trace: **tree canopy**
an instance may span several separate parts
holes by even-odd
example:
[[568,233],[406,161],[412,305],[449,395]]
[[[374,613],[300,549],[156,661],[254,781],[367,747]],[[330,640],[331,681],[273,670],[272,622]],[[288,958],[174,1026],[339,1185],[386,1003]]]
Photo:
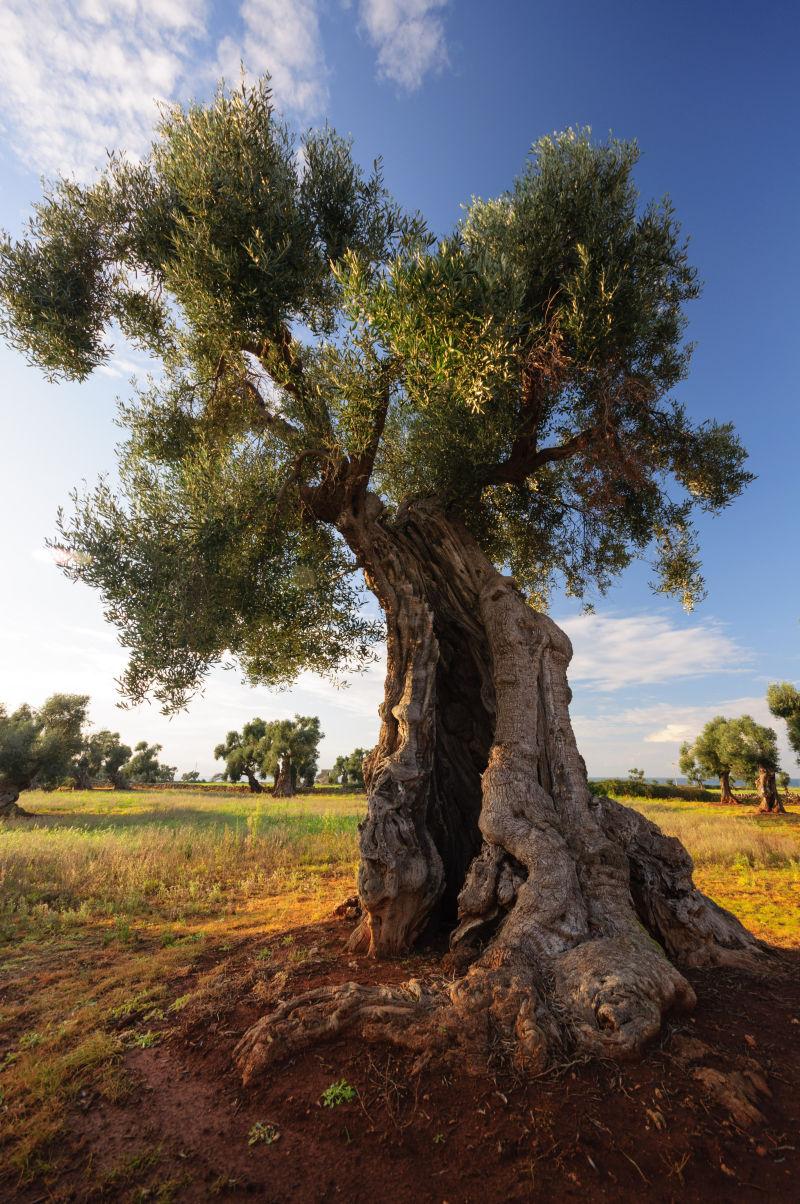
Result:
[[340,755],[334,763],[332,773],[333,779],[344,785],[349,785],[364,789],[364,761],[370,750],[358,747],[347,755]]
[[681,744],[679,766],[689,781],[701,783],[706,777],[719,778],[724,788],[727,788],[735,753],[735,740],[732,735],[731,720],[719,715],[710,720],[692,743]]
[[9,715],[0,704],[0,785],[7,785],[19,791],[36,786],[47,789],[60,785],[70,774],[83,746],[83,730],[87,716],[88,696],[58,693],[51,696],[37,709],[25,704]]
[[214,754],[215,759],[225,761],[225,768],[221,777],[237,783],[243,776],[247,777],[251,790],[256,791],[260,789],[259,778],[264,776],[262,745],[267,725],[265,721],[258,717],[243,725],[242,733],[233,730],[228,732],[226,740],[215,747]]
[[789,743],[797,758],[800,763],[800,691],[792,684],[787,682],[769,684],[767,695],[767,703],[773,716],[786,720]]
[[73,763],[73,773],[79,788],[91,788],[96,781],[107,781],[116,789],[122,788],[125,782],[122,767],[132,756],[132,749],[121,742],[119,733],[104,729],[85,736],[80,752]]
[[125,780],[136,783],[156,783],[173,781],[176,773],[176,767],[166,765],[158,761],[158,755],[162,747],[159,743],[151,745],[144,741],[140,741],[135,746],[132,754],[122,766],[120,771],[121,775]]
[[779,767],[777,736],[773,729],[756,723],[750,715],[735,718],[715,717],[707,723],[693,743],[685,743],[681,746],[680,769],[689,779],[702,781],[704,777],[718,777],[722,785],[723,798],[727,801],[731,799],[729,782],[731,778],[753,783],[761,769],[774,773]]
[[232,652],[252,682],[284,684],[305,668],[332,675],[363,664],[381,628],[363,615],[356,557],[343,539],[341,515],[370,489],[391,509],[424,494],[464,521],[494,563],[506,564],[539,605],[557,581],[578,598],[607,585],[636,556],[653,553],[656,589],[678,595],[689,607],[703,590],[692,512],[723,509],[751,478],[731,424],[693,421],[672,394],[688,367],[684,308],[700,289],[670,202],[642,204],[634,184],[637,145],[573,130],[539,140],[511,190],[492,200],[473,199],[456,229],[437,241],[418,215],[404,213],[386,192],[379,163],[365,174],[346,141],[328,127],[296,141],[274,110],[264,81],[164,115],[151,154],[137,165],[116,157],[89,187],[63,180],[49,187],[21,239],[0,245],[0,292],[5,336],[52,378],[82,379],[111,358],[114,328],[159,360],[159,370],[120,411],[127,434],[121,452],[119,489],[103,481],[60,518],[59,539],[70,555],[67,572],[97,588],[131,655],[123,689],[135,701],[151,691],[167,711],[186,702],[212,664]]
[[265,721],[257,717],[243,725],[242,732],[230,731],[224,743],[217,745],[214,752],[215,759],[224,759],[226,764],[223,776],[234,782],[246,776],[253,791],[258,789],[258,780],[270,775],[277,781],[280,759],[287,754],[291,762],[292,786],[299,780],[308,785],[313,785],[318,765],[318,748],[322,735],[318,717],[297,715],[292,719]]

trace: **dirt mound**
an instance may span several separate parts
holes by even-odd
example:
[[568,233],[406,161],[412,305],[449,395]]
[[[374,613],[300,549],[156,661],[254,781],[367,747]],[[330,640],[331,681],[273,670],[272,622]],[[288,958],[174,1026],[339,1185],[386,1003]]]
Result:
[[175,982],[172,1008],[146,1027],[150,1037],[125,1055],[131,1090],[118,1105],[83,1097],[69,1118],[65,1168],[54,1181],[15,1188],[5,1198],[23,1200],[205,1201],[209,1200],[322,1201],[463,1202],[501,1200],[785,1200],[795,1199],[800,1168],[800,959],[794,954],[779,955],[786,977],[761,981],[731,970],[689,973],[701,1001],[695,1016],[674,1026],[643,1061],[626,1065],[574,1062],[522,1083],[510,1073],[504,1049],[497,1048],[487,1077],[470,1077],[456,1067],[430,1066],[415,1077],[409,1056],[346,1038],[318,1046],[243,1090],[232,1063],[231,1051],[246,1028],[273,1005],[299,991],[337,982],[397,983],[432,972],[439,965],[438,950],[379,964],[344,952],[352,921],[336,917],[328,923],[201,957]]

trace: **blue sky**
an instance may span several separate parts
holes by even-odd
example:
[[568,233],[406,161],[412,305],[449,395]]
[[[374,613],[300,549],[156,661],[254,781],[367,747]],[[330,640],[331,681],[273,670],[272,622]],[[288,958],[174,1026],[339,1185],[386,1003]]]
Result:
[[[154,118],[154,101],[207,96],[219,74],[271,71],[278,103],[300,128],[327,119],[352,138],[363,161],[382,155],[388,184],[405,205],[422,210],[436,231],[450,230],[469,196],[498,194],[510,184],[537,136],[572,124],[639,140],[643,153],[636,178],[644,198],[671,193],[706,287],[690,312],[690,336],[697,344],[691,376],[679,393],[693,414],[734,420],[749,450],[757,482],[722,516],[701,526],[709,596],[693,615],[649,593],[647,565],[631,568],[590,618],[565,599],[554,599],[553,613],[573,637],[573,717],[591,774],[624,772],[633,764],[661,777],[675,773],[678,743],[714,713],[749,713],[767,722],[763,696],[769,679],[800,679],[800,601],[795,480],[800,470],[796,280],[800,266],[797,60],[800,49],[800,11],[788,0],[671,3],[565,0],[559,4],[466,0],[252,0],[206,3],[201,0],[4,0],[0,10],[0,225],[17,232],[42,176],[70,172],[87,179],[109,146],[142,153]],[[288,694],[247,688],[235,672],[215,671],[202,698],[169,722],[153,706],[118,712],[113,681],[125,659],[93,593],[65,582],[42,547],[71,488],[114,467],[115,401],[142,360],[122,346],[109,371],[84,385],[49,385],[15,353],[0,347],[0,701],[38,703],[54,689],[90,692],[94,722],[118,728],[127,740],[157,739],[170,763],[211,772],[213,744],[229,729],[258,713],[268,718],[300,711],[320,715],[326,735],[321,761],[375,740],[381,664],[339,693],[309,674]]]

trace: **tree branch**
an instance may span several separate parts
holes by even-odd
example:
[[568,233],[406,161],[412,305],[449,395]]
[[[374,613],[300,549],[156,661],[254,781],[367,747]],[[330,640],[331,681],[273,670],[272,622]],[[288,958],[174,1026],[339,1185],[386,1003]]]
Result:
[[505,483],[520,484],[535,470],[547,464],[566,460],[586,450],[601,432],[601,428],[596,425],[578,433],[567,440],[562,444],[537,450],[535,444],[535,436],[517,438],[508,457],[504,460],[479,470],[478,477],[481,485],[501,484]]
[[298,437],[303,434],[302,430],[269,409],[255,382],[245,375],[242,381],[256,402],[258,411],[266,427],[289,443],[294,443]]

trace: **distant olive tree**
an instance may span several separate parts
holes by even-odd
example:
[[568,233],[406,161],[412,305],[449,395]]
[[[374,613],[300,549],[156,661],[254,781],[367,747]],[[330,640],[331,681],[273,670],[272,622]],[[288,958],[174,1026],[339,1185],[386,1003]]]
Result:
[[263,742],[266,734],[267,724],[264,720],[257,717],[243,725],[242,732],[229,731],[224,742],[217,745],[214,750],[215,759],[225,761],[225,767],[220,777],[237,783],[245,776],[251,792],[260,793],[263,789],[260,778],[264,776],[264,751]]
[[70,776],[75,760],[79,756],[84,740],[83,730],[87,719],[88,695],[53,694],[38,710],[25,703],[10,715],[0,705],[0,815],[20,813],[16,803],[20,792],[35,787],[52,790]]
[[72,766],[72,774],[79,789],[92,789],[96,783],[109,782],[114,789],[122,789],[127,784],[121,767],[132,757],[132,749],[121,741],[119,733],[105,729],[86,735],[83,745]]
[[177,768],[158,762],[158,754],[163,747],[159,744],[149,745],[145,740],[136,744],[132,755],[121,768],[122,775],[128,782],[140,784],[154,784],[173,781]]
[[680,763],[682,771],[690,778],[712,776],[719,777],[722,803],[736,803],[730,784],[732,778],[749,782],[755,785],[763,812],[777,812],[785,810],[776,789],[776,773],[779,767],[776,732],[772,729],[759,724],[750,716],[746,715],[731,719],[718,715],[708,722],[693,743],[681,745]]
[[681,745],[679,761],[680,769],[690,783],[702,786],[708,777],[720,779],[720,802],[731,805],[736,802],[730,784],[732,764],[735,748],[731,738],[730,721],[723,716],[716,716],[707,723],[693,742],[686,742]]
[[776,732],[771,728],[759,724],[750,716],[746,715],[730,721],[729,737],[732,747],[731,771],[733,776],[754,783],[759,799],[761,813],[784,813],[785,808],[777,790],[776,775],[780,768]]
[[266,721],[256,718],[245,724],[241,732],[230,731],[224,742],[216,746],[214,753],[215,759],[225,759],[226,765],[224,776],[235,782],[246,776],[252,793],[262,792],[262,779],[272,774],[274,781],[274,793],[278,796],[289,796],[294,793],[298,780],[307,786],[313,786],[318,766],[318,747],[322,736],[318,717],[296,715],[293,719]]
[[358,789],[363,789],[365,784],[364,779],[364,762],[371,750],[361,748],[357,748],[348,755],[340,755],[335,761],[332,772],[334,779],[344,786],[352,786]]

